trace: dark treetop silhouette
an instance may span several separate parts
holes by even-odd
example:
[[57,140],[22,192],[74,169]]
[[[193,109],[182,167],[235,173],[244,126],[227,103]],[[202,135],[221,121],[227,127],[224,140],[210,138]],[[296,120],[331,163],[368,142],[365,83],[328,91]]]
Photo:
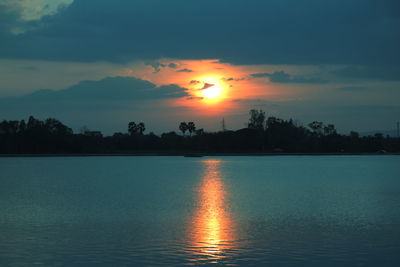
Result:
[[[353,131],[348,135],[338,134],[333,124],[326,125],[322,122],[314,121],[306,127],[297,124],[292,119],[288,120],[272,117],[266,119],[265,112],[261,110],[251,110],[247,128],[234,131],[228,130],[217,132],[206,132],[202,129],[197,130],[194,122],[181,122],[178,128],[184,135],[180,135],[173,131],[158,136],[153,133],[145,134],[145,124],[132,122],[128,123],[128,133],[116,133],[111,136],[104,136],[98,131],[84,131],[75,135],[71,129],[56,119],[50,118],[42,121],[30,116],[28,121],[0,121],[0,154],[82,154],[87,153],[100,154],[105,153],[118,154],[141,153],[145,152],[154,153],[177,154],[188,152],[218,153],[353,153],[400,152],[400,139],[376,134],[372,136],[360,137],[358,133]],[[184,134],[189,131],[189,135]]]

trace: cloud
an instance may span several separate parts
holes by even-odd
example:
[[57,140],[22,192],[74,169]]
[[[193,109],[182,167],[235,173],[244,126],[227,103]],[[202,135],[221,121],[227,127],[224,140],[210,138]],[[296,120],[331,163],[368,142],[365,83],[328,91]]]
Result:
[[228,81],[238,81],[247,80],[247,78],[242,77],[244,78],[236,78],[230,77],[228,78],[223,78],[223,80]]
[[4,119],[9,120],[27,118],[31,115],[43,119],[50,117],[57,118],[76,130],[85,125],[94,130],[100,130],[107,134],[111,134],[117,131],[126,132],[127,122],[132,121],[145,121],[147,130],[159,132],[176,128],[180,120],[175,117],[182,114],[182,106],[170,106],[171,102],[177,99],[184,100],[190,96],[185,88],[174,85],[168,85],[158,86],[148,81],[132,77],[109,77],[100,80],[82,81],[75,85],[59,90],[44,89],[23,96],[0,98],[0,121]]
[[191,96],[186,98],[188,100],[201,100],[205,98],[203,97]]
[[153,69],[155,74],[156,73],[157,73],[161,71],[161,68],[165,66],[165,65],[158,62],[153,62],[151,63],[146,63],[147,66],[151,66]]
[[9,31],[14,34],[20,34],[24,33],[28,30],[33,28],[39,25],[38,23],[42,18],[55,15],[62,9],[67,7],[72,4],[74,0],[34,0],[36,1],[28,0],[3,0],[0,4],[0,17],[7,18],[2,21],[4,26],[3,30]]
[[249,75],[255,78],[257,78],[268,77],[270,82],[275,83],[299,83],[318,84],[323,84],[329,82],[327,81],[322,79],[316,78],[308,78],[301,76],[297,76],[293,77],[283,71],[277,71],[279,72],[269,73],[256,73]]
[[[398,31],[400,27],[400,1],[386,0],[341,0],[331,1],[309,0],[306,5],[300,1],[282,0],[261,1],[223,0],[184,1],[180,0],[156,1],[140,0],[133,1],[117,0],[79,0],[72,3],[60,13],[46,12],[33,13],[27,17],[34,18],[41,24],[34,31],[16,36],[3,33],[0,52],[0,57],[7,58],[95,62],[99,61],[120,62],[129,62],[139,60],[156,60],[160,58],[196,59],[215,58],[235,64],[322,64],[396,65],[400,60],[398,49],[400,42]],[[22,17],[20,9],[16,11],[7,11],[8,22]],[[62,4],[53,4],[52,10],[56,10]],[[37,1],[25,0],[24,3],[36,3]],[[20,2],[9,0],[5,3]],[[196,34],[181,34],[187,32]]]
[[333,71],[332,74],[342,78],[350,79],[365,80],[370,80],[393,81],[400,81],[400,66],[357,66],[351,65],[353,66],[347,66],[338,70]]
[[203,87],[199,90],[204,90],[214,86],[216,84],[204,83]]
[[178,68],[178,64],[174,63],[170,63],[167,65],[168,67],[173,69]]
[[126,131],[126,123],[136,118],[142,121],[155,121],[155,127],[167,127],[171,122],[171,113],[177,108],[168,106],[165,101],[174,99],[190,97],[186,89],[175,85],[170,85],[158,86],[148,81],[139,79],[132,77],[109,77],[104,79],[95,81],[83,81],[73,86],[60,90],[43,89],[23,96],[15,97],[0,98],[0,121],[4,119],[17,119],[26,118],[31,115],[44,119],[50,117],[54,117],[77,129],[83,125],[88,125],[90,129],[93,127],[104,130],[109,134],[117,130]]
[[189,96],[185,88],[174,85],[157,86],[151,82],[132,77],[109,77],[96,81],[83,81],[73,86],[60,90],[55,91],[48,89],[39,90],[30,94],[18,97],[0,98],[1,109],[13,109],[34,107],[36,106],[41,108],[52,107],[59,107],[73,108],[78,106],[81,108],[90,108],[93,104],[103,106],[105,109],[115,102],[134,101],[152,100],[184,97]]
[[192,72],[194,71],[186,68],[178,70],[175,72],[189,72],[187,73]]
[[179,67],[179,65],[175,63],[167,63],[153,62],[149,62],[144,65],[150,66],[154,69],[154,73],[157,73],[161,71],[163,67],[164,68],[168,68],[175,69]]

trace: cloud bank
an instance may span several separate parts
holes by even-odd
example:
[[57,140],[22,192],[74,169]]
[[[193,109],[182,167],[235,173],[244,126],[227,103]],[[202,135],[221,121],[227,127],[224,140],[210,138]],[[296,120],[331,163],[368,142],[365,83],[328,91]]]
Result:
[[135,119],[143,121],[156,121],[158,126],[168,128],[164,125],[171,123],[166,120],[168,114],[174,110],[166,106],[165,100],[171,100],[181,98],[189,97],[187,90],[176,85],[157,86],[151,82],[132,77],[109,77],[96,81],[83,81],[73,86],[57,91],[46,89],[40,90],[33,93],[18,97],[14,97],[0,98],[0,112],[4,117],[0,119],[17,119],[26,118],[31,115],[41,118],[54,117],[60,119],[69,125],[77,129],[83,125],[94,126],[101,129],[110,134],[115,131],[124,130],[128,122]]
[[[133,1],[119,0],[77,0],[39,1],[41,9],[33,9],[33,1],[8,1],[3,4],[2,15],[8,10],[7,16],[15,15],[21,20],[33,20],[44,26],[17,36],[3,32],[1,38],[0,57],[68,61],[96,61],[127,62],[137,60],[156,60],[160,58],[200,59],[215,58],[236,64],[349,64],[372,65],[395,65],[400,61],[400,36],[398,32],[400,25],[400,2],[393,0],[344,0],[328,1],[312,0],[308,1],[274,0],[267,1],[215,0],[192,1],[182,0],[137,0]],[[58,11],[63,6],[68,7]],[[11,18],[6,20],[11,23]]]
[[185,97],[189,96],[185,89],[175,85],[157,86],[151,82],[132,77],[109,77],[98,81],[83,81],[73,86],[57,91],[46,89],[40,90],[30,94],[18,97],[0,98],[0,110],[9,112],[16,111],[32,111],[39,110],[50,112],[54,110],[90,110],[94,109],[105,110],[124,107],[124,103],[140,101],[166,99]]
[[293,77],[287,73],[283,71],[276,71],[278,72],[268,73],[257,73],[251,74],[252,77],[257,78],[268,77],[271,83],[297,83],[316,84],[323,84],[328,82],[329,81],[318,78],[309,78],[301,76],[297,76]]

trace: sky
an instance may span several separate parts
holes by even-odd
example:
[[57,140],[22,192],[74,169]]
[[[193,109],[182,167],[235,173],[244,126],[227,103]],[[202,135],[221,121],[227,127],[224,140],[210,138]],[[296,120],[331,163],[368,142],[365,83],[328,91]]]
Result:
[[223,118],[227,128],[234,130],[245,127],[250,109],[263,109],[267,115],[287,119],[292,118],[302,126],[316,120],[334,124],[342,134],[354,130],[361,132],[392,130],[400,119],[400,1],[394,0],[158,0],[0,0],[0,119],[26,119],[30,114],[41,119],[56,117],[76,131],[83,126],[109,134],[127,131],[128,121],[145,122],[147,132],[177,131],[180,121],[194,121],[198,127],[210,131],[221,130]]

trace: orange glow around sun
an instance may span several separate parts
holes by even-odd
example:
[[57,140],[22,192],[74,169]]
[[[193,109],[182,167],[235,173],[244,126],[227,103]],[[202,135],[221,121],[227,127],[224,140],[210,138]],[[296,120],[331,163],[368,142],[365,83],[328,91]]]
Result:
[[226,98],[229,89],[229,85],[223,82],[220,78],[214,77],[201,77],[193,79],[190,83],[191,89],[193,94],[200,99],[202,99],[204,103],[210,104],[214,104],[219,102]]
[[145,64],[139,65],[126,69],[122,75],[128,75],[152,82],[158,86],[174,84],[186,89],[187,96],[176,98],[172,98],[164,100],[164,104],[175,107],[182,107],[189,108],[191,113],[203,116],[212,116],[237,112],[240,107],[245,108],[245,101],[265,99],[271,100],[280,98],[286,94],[287,89],[275,84],[272,85],[267,82],[267,78],[261,79],[254,78],[251,74],[258,73],[272,72],[273,70],[266,66],[257,65],[255,66],[237,66],[226,63],[222,63],[218,60],[183,60],[161,59],[153,64]]

